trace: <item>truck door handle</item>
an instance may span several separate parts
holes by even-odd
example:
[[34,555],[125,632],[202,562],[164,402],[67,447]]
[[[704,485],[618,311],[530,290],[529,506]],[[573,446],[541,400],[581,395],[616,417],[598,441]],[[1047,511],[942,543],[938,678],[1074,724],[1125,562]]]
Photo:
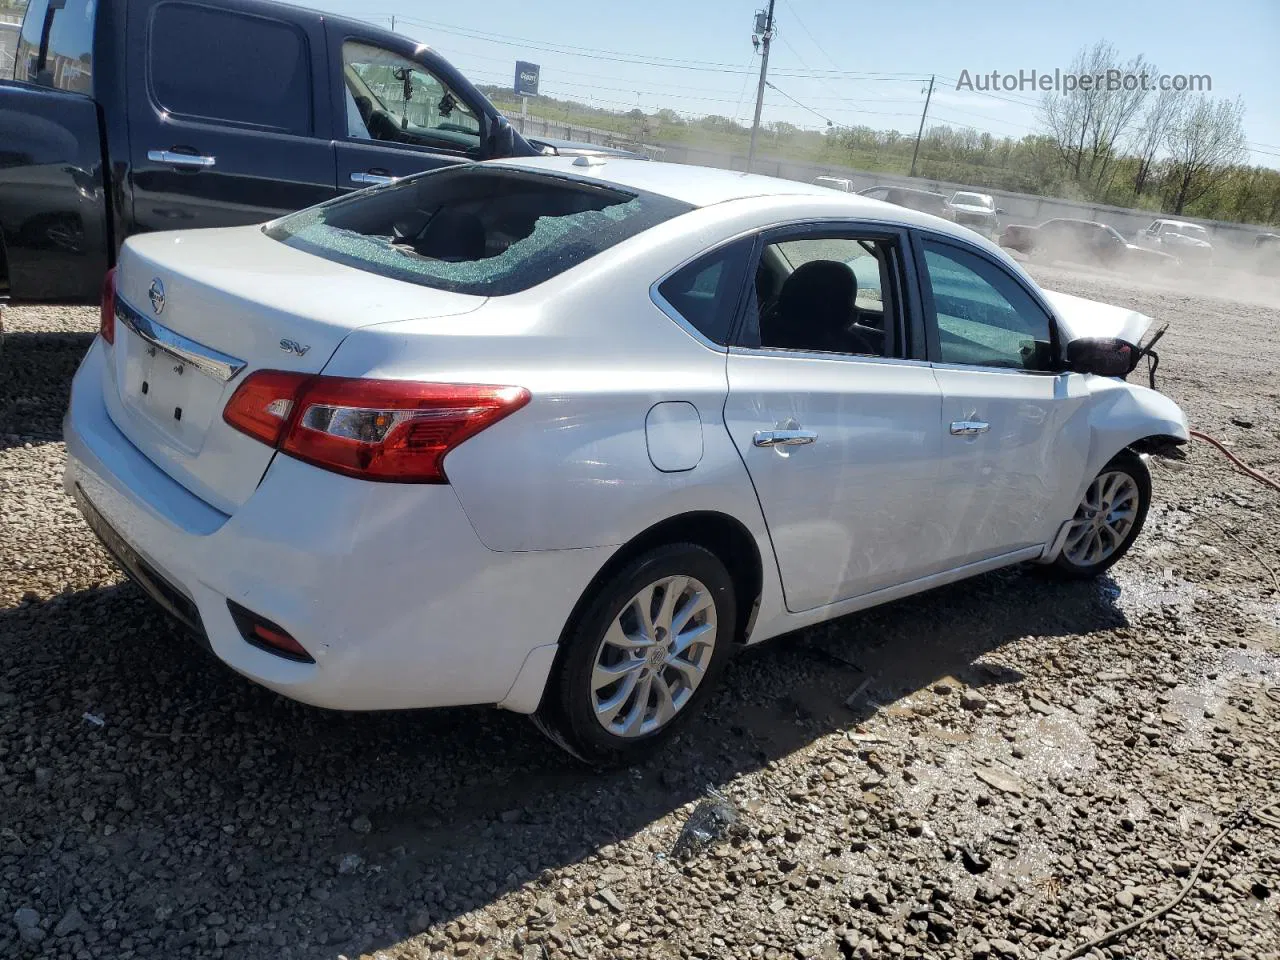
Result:
[[986,433],[990,430],[990,424],[986,422],[976,421],[955,421],[950,424],[950,433],[954,436],[975,436]]
[[204,156],[181,153],[168,150],[150,150],[146,156],[151,162],[165,164],[180,168],[201,169],[213,168],[216,164],[216,158],[212,156]]
[[758,447],[793,446],[812,444],[817,438],[817,433],[813,431],[796,429],[790,430],[759,431],[753,435],[753,444]]
[[365,186],[372,185],[379,185],[389,183],[396,179],[395,177],[366,172],[357,172],[351,174],[350,178],[351,182]]

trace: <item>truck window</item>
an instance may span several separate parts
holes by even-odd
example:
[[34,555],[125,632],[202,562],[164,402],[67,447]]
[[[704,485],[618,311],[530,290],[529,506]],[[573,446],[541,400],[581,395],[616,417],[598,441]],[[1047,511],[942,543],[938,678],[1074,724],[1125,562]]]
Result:
[[344,80],[358,113],[348,116],[348,138],[376,140],[437,150],[443,149],[464,152],[478,148],[481,141],[481,123],[471,108],[424,66],[393,52],[365,43],[350,41],[343,44]]
[[88,95],[92,93],[92,48],[97,0],[32,0],[27,9],[17,50],[14,74],[16,79]]
[[312,129],[311,64],[305,36],[293,25],[272,19],[186,3],[170,2],[157,5],[150,24],[148,54],[150,94],[160,109],[189,118],[272,129],[306,136]]

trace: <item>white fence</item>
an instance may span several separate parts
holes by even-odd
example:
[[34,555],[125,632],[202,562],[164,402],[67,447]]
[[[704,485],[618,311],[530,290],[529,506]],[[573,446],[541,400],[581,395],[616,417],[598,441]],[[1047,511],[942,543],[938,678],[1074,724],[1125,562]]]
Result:
[[[1025,223],[1035,225],[1056,217],[1080,219],[1107,223],[1129,237],[1165,214],[1072,200],[1009,192],[957,183],[879,173],[768,156],[758,156],[754,170],[758,173],[809,183],[819,176],[830,176],[850,180],[855,191],[876,185],[906,186],[930,190],[948,195],[957,190],[973,190],[993,196],[1004,212],[1001,223]],[[522,125],[519,113],[507,112],[515,126],[532,136],[583,141],[635,150],[655,159],[745,171],[748,163],[744,155],[726,151],[672,143],[655,146],[638,144],[619,133],[558,122],[532,116]],[[1200,219],[1182,216],[1178,218],[1200,224],[1210,232],[1215,243],[1230,247],[1251,248],[1255,237],[1265,232],[1280,232],[1273,228]]]
[[19,27],[21,23],[21,16],[0,11],[0,79],[12,79],[14,71],[14,65],[19,37]]

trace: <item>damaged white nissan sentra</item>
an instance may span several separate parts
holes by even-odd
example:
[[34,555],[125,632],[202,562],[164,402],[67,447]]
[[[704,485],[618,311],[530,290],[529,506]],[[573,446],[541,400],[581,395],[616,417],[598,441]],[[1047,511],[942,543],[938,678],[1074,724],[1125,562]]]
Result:
[[663,738],[696,712],[736,647],[965,577],[1028,560],[1073,578],[1097,575],[1121,557],[1141,530],[1152,493],[1142,451],[1189,438],[1184,414],[1168,398],[1122,379],[1138,364],[1149,319],[1129,311],[1042,292],[1002,251],[964,228],[908,209],[800,183],[644,161],[543,158],[450,168],[369,190],[257,227],[134,236],[104,294],[101,331],[77,374],[67,423],[67,485],[94,529],[133,577],[237,672],[285,695],[325,707],[356,710],[488,703],[532,715],[559,744],[591,762],[623,761]]

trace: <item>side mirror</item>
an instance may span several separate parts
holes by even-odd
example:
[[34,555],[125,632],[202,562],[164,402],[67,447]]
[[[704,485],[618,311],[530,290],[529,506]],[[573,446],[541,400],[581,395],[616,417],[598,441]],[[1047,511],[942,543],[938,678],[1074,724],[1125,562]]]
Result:
[[1066,365],[1070,372],[1108,377],[1125,377],[1135,369],[1140,358],[1140,353],[1131,343],[1115,338],[1086,338],[1070,341],[1067,346]]
[[500,115],[490,118],[491,131],[487,139],[487,144],[483,159],[507,158],[513,155],[515,142],[514,131],[506,117]]
[[1007,211],[1003,208],[998,207],[994,210],[996,214],[1001,216],[1006,215]]

